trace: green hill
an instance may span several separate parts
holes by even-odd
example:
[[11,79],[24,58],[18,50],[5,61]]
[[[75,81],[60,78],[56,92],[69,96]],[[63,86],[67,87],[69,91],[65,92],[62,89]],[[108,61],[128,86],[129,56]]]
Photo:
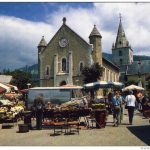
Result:
[[[26,71],[30,72],[33,76],[33,77],[37,77],[38,71],[38,66],[39,65],[35,64],[31,66],[27,66],[23,68],[21,68],[18,70]],[[133,56],[134,58],[133,57],[134,61],[145,60],[150,60],[150,56],[140,55],[135,55]],[[112,61],[112,54],[107,53],[103,53],[103,57],[104,57],[110,61]]]

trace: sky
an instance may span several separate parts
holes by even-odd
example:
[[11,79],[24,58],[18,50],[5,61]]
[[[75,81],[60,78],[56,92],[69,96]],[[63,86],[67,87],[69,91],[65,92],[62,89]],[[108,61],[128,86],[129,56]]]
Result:
[[134,52],[134,55],[143,55],[150,56],[150,16],[149,18],[150,10],[150,3],[135,3],[131,2],[125,3],[99,3],[101,2],[91,3],[87,2],[83,3],[76,2],[72,3],[60,2],[21,2],[0,2],[0,71],[4,69],[11,69],[11,70],[23,67],[27,65],[30,66],[37,63],[37,47],[43,35],[48,43],[62,25],[62,18],[66,17],[67,21],[66,22],[67,25],[89,43],[89,36],[95,24],[99,31],[102,36],[102,50],[107,53],[111,53],[112,43],[115,42],[119,23],[119,14],[121,14],[123,27],[127,38]]

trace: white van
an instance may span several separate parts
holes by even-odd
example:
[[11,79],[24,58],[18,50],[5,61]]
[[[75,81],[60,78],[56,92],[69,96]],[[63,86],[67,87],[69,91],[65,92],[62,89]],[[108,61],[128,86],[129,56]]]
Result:
[[28,92],[27,107],[30,109],[33,104],[34,100],[39,94],[43,94],[44,101],[45,103],[50,102],[54,104],[60,104],[71,100],[74,99],[83,97],[83,95],[82,91],[83,87],[79,86],[73,86],[69,87],[38,87],[30,88]]

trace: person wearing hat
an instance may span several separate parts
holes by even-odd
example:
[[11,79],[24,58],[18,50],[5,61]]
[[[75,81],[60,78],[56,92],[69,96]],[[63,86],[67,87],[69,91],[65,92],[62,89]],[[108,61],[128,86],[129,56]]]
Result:
[[129,90],[129,94],[126,96],[125,100],[128,111],[129,120],[129,124],[132,125],[133,121],[134,111],[136,104],[136,98],[133,94],[133,91],[131,90]]

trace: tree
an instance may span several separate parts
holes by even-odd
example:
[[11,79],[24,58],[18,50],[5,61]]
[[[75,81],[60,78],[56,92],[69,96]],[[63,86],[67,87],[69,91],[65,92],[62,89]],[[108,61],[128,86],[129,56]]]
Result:
[[17,70],[10,72],[11,71],[7,71],[3,74],[8,75],[12,75],[13,79],[11,82],[11,84],[15,85],[16,86],[20,89],[28,88],[27,87],[27,83],[31,83],[32,85],[31,74],[29,72],[19,71],[21,70]]
[[104,68],[99,65],[99,63],[93,63],[95,64],[91,65],[91,67],[85,67],[82,69],[83,81],[85,84],[88,83],[92,82],[96,82],[96,81],[100,80],[100,79],[103,74]]
[[[93,63],[95,64],[91,65],[91,67],[84,67],[82,70],[83,80],[84,84],[98,81],[99,80],[100,80],[103,74],[104,68],[103,67],[98,64],[100,63]],[[98,89],[92,89],[90,90],[91,96],[91,98],[94,99],[94,92]]]

